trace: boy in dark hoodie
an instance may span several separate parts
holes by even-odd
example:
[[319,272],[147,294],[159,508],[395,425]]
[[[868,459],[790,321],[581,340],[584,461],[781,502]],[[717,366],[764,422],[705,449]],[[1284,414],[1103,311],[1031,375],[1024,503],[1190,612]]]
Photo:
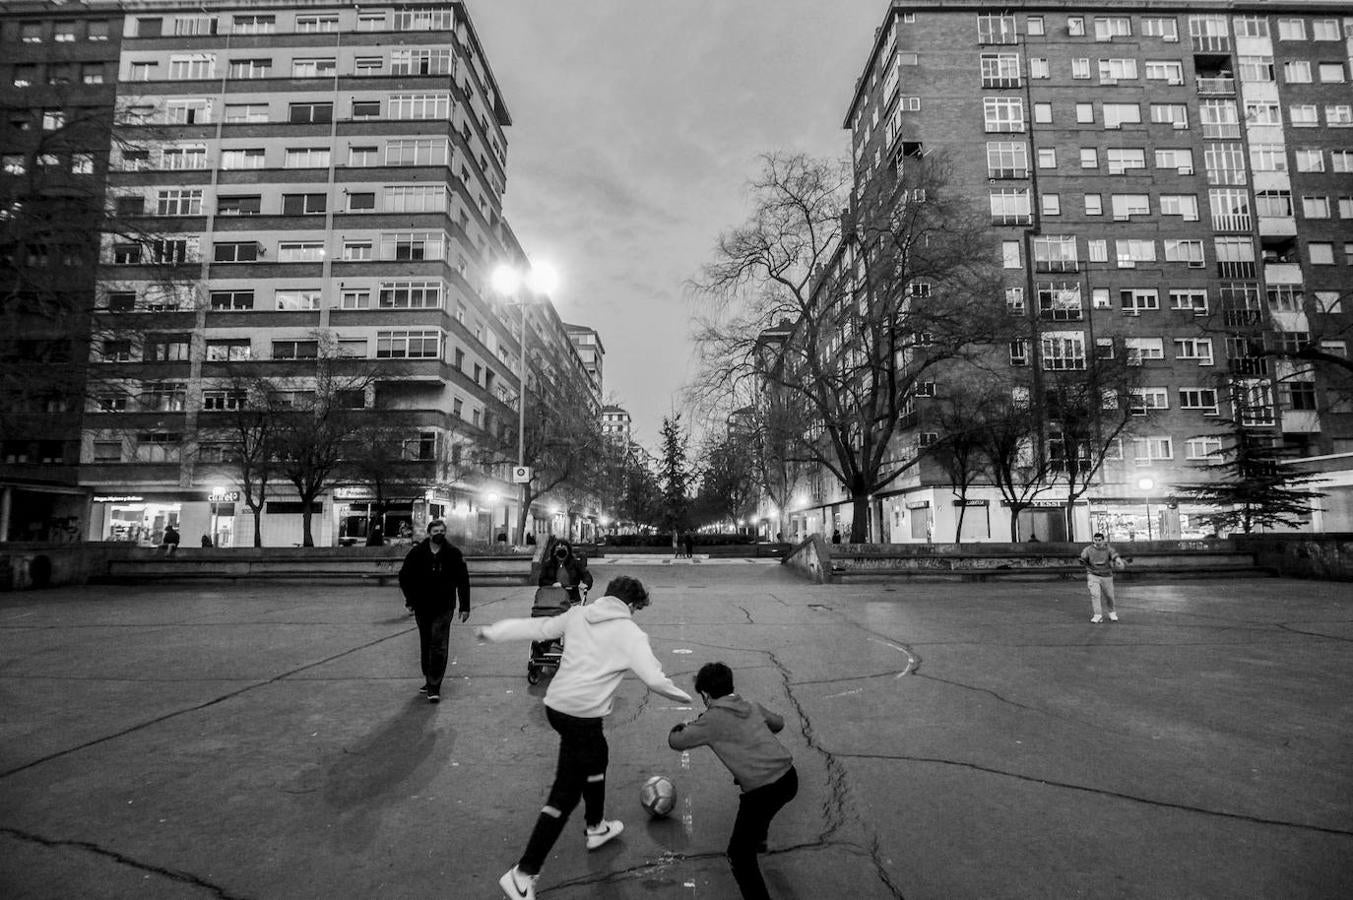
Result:
[[781,809],[797,795],[798,780],[791,753],[774,737],[785,725],[782,717],[735,693],[731,669],[721,661],[702,665],[693,683],[708,709],[692,722],[676,725],[669,734],[669,747],[682,751],[708,745],[728,768],[742,791],[738,811],[726,853],[744,900],[770,900],[756,857],[764,850],[770,822]]

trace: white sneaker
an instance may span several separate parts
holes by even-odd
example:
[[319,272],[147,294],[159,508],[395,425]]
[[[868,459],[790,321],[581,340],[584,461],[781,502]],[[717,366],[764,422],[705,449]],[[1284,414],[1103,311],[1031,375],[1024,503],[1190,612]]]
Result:
[[1096,624],[1103,622],[1103,616],[1096,614],[1091,617],[1090,622]]
[[594,850],[599,848],[622,832],[625,827],[620,820],[604,820],[596,826],[586,828],[586,845],[588,850]]
[[1111,622],[1118,622],[1119,620],[1118,616],[1117,616],[1116,612],[1108,612],[1108,620]]
[[519,873],[515,866],[499,878],[499,884],[506,896],[515,900],[535,900],[535,884],[538,876],[529,876]]

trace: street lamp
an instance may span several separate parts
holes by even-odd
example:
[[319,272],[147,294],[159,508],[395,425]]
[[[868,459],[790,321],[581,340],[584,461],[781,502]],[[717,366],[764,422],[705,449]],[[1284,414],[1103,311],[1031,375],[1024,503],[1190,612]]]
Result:
[[1155,483],[1151,477],[1143,477],[1138,480],[1138,487],[1145,492],[1146,521],[1148,532],[1148,541],[1152,541],[1152,525],[1149,492],[1154,488]]
[[219,545],[218,527],[218,507],[220,503],[224,501],[227,489],[221,486],[212,486],[210,495],[211,505],[211,532],[212,546],[215,547]]
[[[499,264],[491,274],[491,284],[494,291],[505,299],[515,297],[520,313],[519,359],[518,374],[519,382],[518,411],[518,469],[526,466],[524,441],[525,427],[525,405],[527,382],[526,353],[527,330],[526,315],[527,299],[518,295],[523,285],[534,294],[550,294],[557,285],[558,277],[554,269],[547,264],[533,266],[524,272],[508,264]],[[522,481],[521,486],[521,503],[515,545],[523,545],[529,485],[529,481]]]

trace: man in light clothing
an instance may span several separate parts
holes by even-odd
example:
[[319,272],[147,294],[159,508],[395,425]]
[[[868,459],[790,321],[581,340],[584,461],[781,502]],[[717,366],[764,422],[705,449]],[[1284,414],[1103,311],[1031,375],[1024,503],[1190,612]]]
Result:
[[1091,544],[1083,549],[1079,557],[1086,568],[1088,588],[1092,605],[1091,623],[1101,623],[1106,612],[1110,623],[1119,621],[1115,609],[1114,571],[1123,569],[1126,563],[1117,551],[1107,542],[1104,534],[1098,532],[1093,535]]

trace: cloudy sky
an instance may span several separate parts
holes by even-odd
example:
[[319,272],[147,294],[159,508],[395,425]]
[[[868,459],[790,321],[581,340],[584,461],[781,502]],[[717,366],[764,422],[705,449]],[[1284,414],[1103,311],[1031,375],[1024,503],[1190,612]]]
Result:
[[745,182],[758,169],[757,155],[779,148],[844,157],[849,135],[841,126],[851,93],[890,0],[467,0],[467,5],[514,122],[509,131],[506,214],[530,258],[552,263],[562,276],[554,300],[562,319],[598,328],[606,349],[605,392],[634,416],[638,441],[653,450],[662,417],[677,409],[693,363],[690,320],[693,307],[682,286],[710,256],[717,234],[746,218]]

